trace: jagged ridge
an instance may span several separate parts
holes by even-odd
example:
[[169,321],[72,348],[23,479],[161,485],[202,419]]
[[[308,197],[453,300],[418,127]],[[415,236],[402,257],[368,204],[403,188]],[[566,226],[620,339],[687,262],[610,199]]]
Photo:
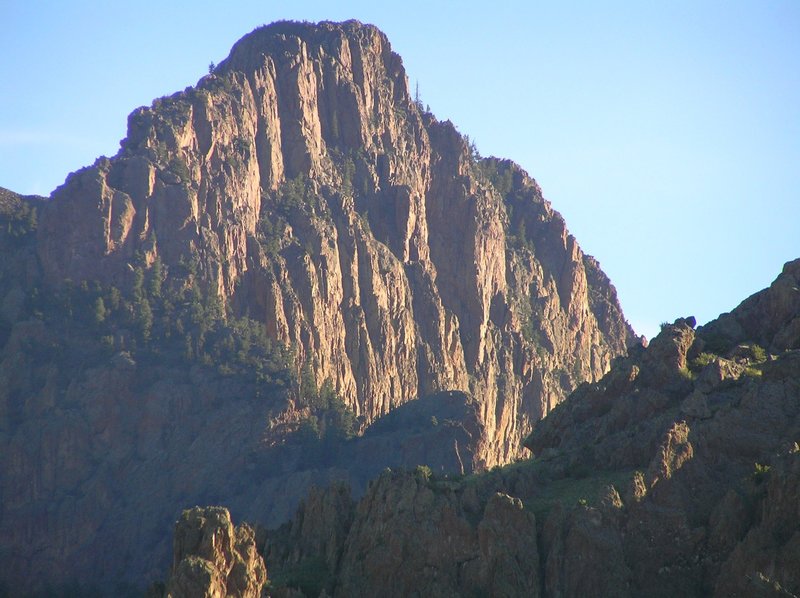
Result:
[[431,478],[427,472],[383,474],[357,503],[339,486],[310,494],[290,524],[265,534],[263,553],[277,580],[289,587],[312,586],[333,596],[463,595],[469,591],[497,595],[556,596],[792,596],[800,590],[800,331],[800,260],[788,263],[774,284],[695,332],[693,318],[682,318],[664,328],[648,347],[619,360],[601,381],[582,385],[537,426],[527,442],[537,458],[465,479]]

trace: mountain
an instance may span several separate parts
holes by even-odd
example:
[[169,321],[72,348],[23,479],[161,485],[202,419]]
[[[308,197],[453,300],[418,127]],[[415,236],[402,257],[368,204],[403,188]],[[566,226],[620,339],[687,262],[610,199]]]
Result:
[[68,178],[42,213],[39,254],[46,283],[58,286],[65,278],[129,286],[129,264],[150,267],[157,260],[174,271],[180,263],[196,263],[203,290],[267,325],[271,337],[292,348],[319,382],[330,379],[337,394],[369,423],[393,407],[438,390],[459,388],[481,396],[490,436],[484,455],[488,466],[520,455],[519,442],[530,426],[580,380],[599,378],[632,338],[611,286],[595,261],[583,254],[533,180],[511,162],[477,159],[455,127],[421,111],[411,98],[401,61],[379,30],[351,21],[342,25],[282,23],[256,30],[235,45],[229,57],[193,89],[156,101],[152,108],[134,111],[120,154]]
[[[788,263],[773,285],[696,331],[693,317],[666,324],[651,344],[617,360],[609,373],[596,383],[584,383],[538,424],[525,442],[534,458],[467,477],[434,475],[428,468],[384,472],[357,501],[341,483],[311,492],[293,520],[277,529],[253,532],[247,567],[266,566],[270,580],[269,595],[394,596],[698,596],[797,596],[800,592],[800,260]],[[202,559],[211,570],[225,570],[224,562],[176,542],[176,560],[167,591],[199,578],[177,564],[190,557]],[[199,527],[204,538],[216,532],[212,526]],[[251,577],[250,590],[264,586]],[[189,510],[175,528],[183,530]]]
[[162,576],[171,550],[164,532],[188,505],[225,503],[235,517],[274,526],[287,519],[311,485],[346,479],[358,496],[383,468],[427,465],[432,471],[468,474],[523,457],[522,442],[536,423],[581,382],[597,382],[636,339],[621,312],[614,289],[594,259],[584,254],[534,180],[513,162],[480,156],[450,122],[440,122],[411,98],[401,60],[378,29],[352,21],[341,24],[278,23],[252,31],[197,85],[132,112],[119,153],[72,174],[47,200],[1,192],[0,343],[0,521],[2,581],[13,593],[72,584],[122,593]]

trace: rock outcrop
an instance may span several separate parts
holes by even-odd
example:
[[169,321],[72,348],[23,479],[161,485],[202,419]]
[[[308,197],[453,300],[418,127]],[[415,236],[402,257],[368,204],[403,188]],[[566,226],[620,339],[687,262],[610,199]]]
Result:
[[260,598],[262,590],[267,580],[267,572],[262,557],[257,553],[254,532],[246,523],[234,528],[227,509],[216,507],[196,508],[184,512],[175,527],[173,567],[163,595],[167,598],[202,597],[213,598]]
[[301,588],[308,595],[316,595],[323,591],[343,596],[406,596],[418,594],[452,596],[482,593],[494,596],[539,596],[538,559],[535,515],[518,500],[502,493],[493,493],[482,505],[474,492],[464,492],[454,484],[434,484],[429,469],[421,467],[414,472],[386,472],[373,482],[363,499],[354,507],[345,487],[336,486],[324,491],[315,491],[301,507],[292,523],[274,532],[266,532],[265,558],[279,564],[275,585]]
[[747,341],[755,342],[770,352],[777,353],[800,346],[800,315],[797,310],[800,300],[800,289],[797,284],[800,277],[800,263],[796,260],[786,263],[780,275],[770,287],[752,296],[744,301],[733,311],[722,315],[715,321],[704,327],[705,343],[712,349],[725,348]]
[[[376,27],[352,23],[281,23],[257,29],[235,45],[229,57],[196,86],[132,112],[119,153],[69,176],[48,202],[2,193],[0,242],[8,259],[0,262],[0,537],[1,581],[25,591],[67,583],[147,583],[162,576],[170,548],[162,532],[187,505],[226,504],[239,517],[274,526],[289,517],[311,485],[346,479],[357,496],[386,465],[402,469],[424,464],[436,473],[468,474],[519,458],[530,428],[582,381],[598,381],[633,339],[612,287],[594,259],[584,254],[534,180],[512,162],[479,158],[451,122],[439,122],[411,99],[402,62]],[[485,531],[484,585],[513,566],[494,549],[491,530]]]
[[[584,384],[536,426],[526,443],[536,458],[463,479],[407,474],[384,474],[338,523],[338,551],[318,586],[333,595],[464,595],[467,588],[489,595],[602,596],[791,596],[800,594],[800,444],[800,338],[792,333],[799,312],[800,262],[790,262],[772,286],[743,302],[736,310],[695,331],[693,317],[667,324],[649,346],[617,360],[609,373],[598,382]],[[325,526],[307,526],[304,532],[291,537],[280,531],[266,532],[266,562],[277,570],[285,569],[293,546],[309,547],[302,557],[311,562],[317,553],[303,538],[321,534]],[[720,339],[720,327],[729,332],[729,321],[741,327]],[[756,338],[749,337],[747,322],[764,323],[751,329]],[[292,588],[296,580],[290,576],[282,582]]]

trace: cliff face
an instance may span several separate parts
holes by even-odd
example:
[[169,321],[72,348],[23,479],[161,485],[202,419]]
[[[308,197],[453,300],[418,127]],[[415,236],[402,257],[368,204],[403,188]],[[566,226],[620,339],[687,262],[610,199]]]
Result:
[[[536,458],[464,479],[426,476],[426,472],[382,475],[349,510],[340,487],[312,495],[290,525],[266,534],[264,553],[269,567],[290,587],[301,586],[300,564],[320,563],[315,588],[336,596],[464,595],[466,589],[491,595],[572,596],[791,596],[800,593],[800,354],[800,260],[789,263],[771,287],[744,301],[736,310],[695,331],[692,317],[665,326],[649,346],[618,360],[602,381],[584,384],[536,427],[526,442]],[[341,505],[323,523],[317,515],[333,504]],[[318,538],[330,538],[322,553]]]
[[236,44],[229,57],[195,87],[133,112],[120,154],[69,177],[42,214],[39,255],[46,280],[56,285],[66,278],[125,285],[131,263],[160,261],[174,271],[181,262],[197,261],[205,286],[237,311],[265,322],[272,337],[296,349],[298,361],[309,365],[318,381],[331,380],[337,393],[368,423],[400,404],[440,390],[461,389],[479,397],[489,434],[480,456],[487,467],[520,455],[520,441],[535,422],[580,381],[598,379],[631,338],[612,287],[592,259],[584,255],[532,180],[512,163],[474,159],[464,139],[449,122],[439,123],[411,100],[402,63],[378,29],[350,22],[317,26],[285,23],[258,29]]
[[[11,257],[0,264],[0,450],[5,457],[0,462],[0,556],[9,566],[1,581],[26,590],[74,580],[107,588],[112,579],[138,583],[160,577],[169,549],[162,532],[187,506],[214,503],[228,504],[235,516],[274,525],[287,518],[310,485],[348,478],[357,494],[382,468],[428,464],[435,472],[469,473],[517,458],[530,428],[582,380],[597,381],[633,338],[611,285],[593,258],[584,255],[533,179],[511,162],[478,158],[452,124],[438,121],[411,100],[402,63],[377,28],[352,22],[318,25],[282,23],[258,29],[237,43],[227,59],[194,87],[134,111],[119,153],[69,176],[47,202],[27,202],[10,194],[8,230],[0,229],[0,243]],[[363,432],[349,441],[323,430]],[[35,204],[40,219],[37,229],[25,206]]]

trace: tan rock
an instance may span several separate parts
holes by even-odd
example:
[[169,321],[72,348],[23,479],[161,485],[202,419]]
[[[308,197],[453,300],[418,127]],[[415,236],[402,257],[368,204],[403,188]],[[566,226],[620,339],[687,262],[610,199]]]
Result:
[[202,596],[210,598],[234,597],[241,598],[259,598],[267,577],[263,560],[256,550],[254,531],[246,523],[234,529],[228,509],[217,507],[195,508],[185,511],[175,528],[173,564],[170,577],[166,587],[166,596],[172,598]]
[[671,426],[664,435],[655,457],[651,463],[647,473],[648,485],[651,487],[660,481],[669,479],[688,461],[693,458],[694,452],[692,444],[689,440],[690,429],[684,420]]
[[745,368],[741,365],[733,361],[717,357],[710,362],[700,373],[695,383],[695,387],[701,392],[706,393],[726,382],[731,382],[739,379]]

